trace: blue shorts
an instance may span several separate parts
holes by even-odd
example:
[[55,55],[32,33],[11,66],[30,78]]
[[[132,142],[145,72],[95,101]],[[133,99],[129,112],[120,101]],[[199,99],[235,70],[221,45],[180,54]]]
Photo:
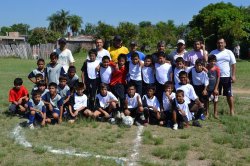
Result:
[[232,86],[231,77],[220,77],[219,88],[219,93],[221,96],[222,92],[222,88],[223,90],[223,96],[227,96],[229,97],[233,96],[232,91]]

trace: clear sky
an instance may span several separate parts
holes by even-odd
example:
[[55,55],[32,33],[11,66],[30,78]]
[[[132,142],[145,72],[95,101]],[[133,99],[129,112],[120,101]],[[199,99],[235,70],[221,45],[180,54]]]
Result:
[[[150,21],[154,24],[160,21],[174,20],[175,25],[186,24],[192,19],[193,15],[198,14],[201,9],[211,3],[221,2],[214,0],[125,0],[123,1],[113,0],[46,0],[6,0],[1,2],[0,13],[0,26],[9,26],[16,23],[24,23],[29,24],[31,28],[38,27],[47,27],[48,25],[47,17],[59,10],[63,9],[70,12],[70,14],[75,14],[82,17],[85,24],[87,22],[95,24],[99,21],[116,26],[123,21],[131,22],[137,24],[142,21]],[[237,6],[250,6],[250,0],[224,0],[224,2],[230,2]]]

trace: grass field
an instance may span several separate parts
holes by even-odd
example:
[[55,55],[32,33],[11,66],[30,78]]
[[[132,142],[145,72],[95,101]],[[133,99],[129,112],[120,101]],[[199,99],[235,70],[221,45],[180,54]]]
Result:
[[[18,123],[24,122],[26,119],[10,116],[5,112],[8,106],[8,91],[12,86],[14,77],[19,77],[23,78],[25,86],[30,90],[33,85],[26,78],[29,72],[37,66],[35,60],[23,60],[12,58],[5,58],[0,61],[1,68],[0,73],[1,77],[0,82],[1,89],[0,100],[0,165],[22,165],[88,165],[106,165],[106,166],[123,164],[111,159],[96,158],[92,156],[85,158],[74,156],[51,153],[46,147],[51,147],[55,149],[64,149],[73,151],[77,153],[87,152],[94,155],[110,156],[130,159],[133,152],[134,144],[134,140],[137,134],[137,127],[126,128],[101,122],[89,121],[85,119],[81,119],[74,124],[69,124],[64,122],[60,125],[50,125],[44,128],[33,130],[23,128],[22,133],[26,138],[33,145],[32,148],[26,148],[15,142],[11,133]],[[250,78],[248,73],[250,62],[244,61],[237,62],[237,82],[233,87],[239,92],[245,92],[235,94],[236,116],[232,117],[228,116],[228,107],[224,98],[221,97],[219,103],[219,121],[211,118],[201,122],[203,126],[202,128],[189,127],[183,130],[174,131],[168,128],[156,126],[148,126],[143,129],[141,145],[138,147],[139,153],[136,164],[146,166],[171,165],[219,165],[250,165],[250,159],[250,99],[240,97],[242,96],[249,97]],[[75,55],[77,71],[80,77],[80,68],[83,62],[85,55],[82,53]],[[122,163],[128,165],[129,161]]]

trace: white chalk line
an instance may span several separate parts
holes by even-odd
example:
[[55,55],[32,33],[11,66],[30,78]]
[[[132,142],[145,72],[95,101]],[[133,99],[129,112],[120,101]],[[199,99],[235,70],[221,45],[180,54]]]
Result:
[[141,144],[142,136],[143,128],[145,127],[141,126],[138,126],[138,127],[135,140],[133,141],[134,143],[133,150],[131,151],[133,151],[131,155],[130,154],[130,159],[128,164],[129,166],[133,166],[137,165],[137,161],[139,156],[139,148]]
[[[88,152],[84,152],[78,153],[74,150],[60,149],[55,149],[52,147],[48,146],[44,146],[45,149],[49,152],[56,154],[60,154],[74,156],[86,158],[84,157],[93,157],[102,159],[106,159],[115,160],[117,164],[124,165],[124,161],[125,162],[129,159],[122,157],[116,157],[100,155],[95,155]],[[15,142],[21,145],[26,148],[31,148],[33,147],[31,143],[27,141],[25,137],[22,133],[22,127],[18,125],[18,126],[15,127],[12,132],[12,137],[14,138]]]

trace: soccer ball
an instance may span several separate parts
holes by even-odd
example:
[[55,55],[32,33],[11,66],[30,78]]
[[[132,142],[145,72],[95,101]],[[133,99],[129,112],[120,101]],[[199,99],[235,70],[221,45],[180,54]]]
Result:
[[131,127],[133,125],[134,121],[134,119],[130,116],[126,116],[122,119],[122,123],[126,126]]

